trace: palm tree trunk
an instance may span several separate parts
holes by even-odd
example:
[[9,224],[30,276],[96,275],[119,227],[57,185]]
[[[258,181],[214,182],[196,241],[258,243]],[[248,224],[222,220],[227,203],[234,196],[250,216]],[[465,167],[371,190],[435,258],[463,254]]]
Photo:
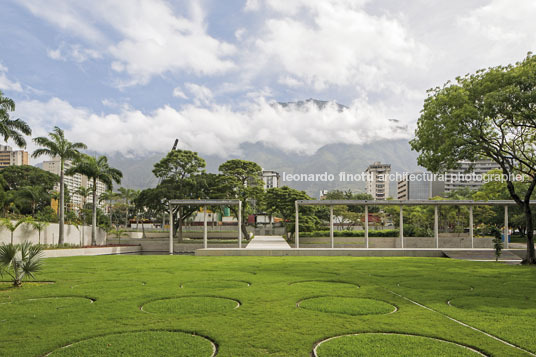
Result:
[[62,245],[64,242],[64,160],[60,158],[60,191],[59,214],[59,232],[58,245]]
[[92,191],[93,199],[93,205],[92,210],[93,208],[92,217],[92,244],[93,246],[97,245],[96,240],[97,217],[97,206],[96,189],[97,191],[96,182],[96,178],[93,178],[93,193]]
[[125,199],[126,212],[125,217],[125,230],[128,226],[128,222],[129,210],[129,204],[127,199]]

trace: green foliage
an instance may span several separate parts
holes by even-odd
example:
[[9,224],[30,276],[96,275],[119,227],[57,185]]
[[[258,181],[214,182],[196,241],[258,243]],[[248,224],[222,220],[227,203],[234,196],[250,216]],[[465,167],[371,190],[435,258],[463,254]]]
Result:
[[15,245],[11,244],[4,244],[0,246],[0,276],[8,275],[12,280],[14,286],[18,287],[22,285],[22,281],[26,275],[34,278],[33,274],[41,270],[41,264],[40,257],[42,250],[39,245],[33,245],[29,242]]
[[1,169],[0,172],[4,180],[4,185],[7,190],[16,190],[25,187],[41,187],[43,190],[48,191],[52,190],[55,184],[59,182],[59,176],[36,167],[27,165],[21,166],[8,166]]
[[536,183],[536,119],[534,113],[534,104],[536,96],[536,56],[529,53],[524,60],[513,65],[495,67],[457,78],[454,83],[447,82],[444,86],[430,89],[417,125],[416,136],[411,142],[412,148],[419,152],[418,163],[433,172],[456,167],[459,160],[473,161],[482,158],[488,158],[500,165],[503,174],[525,174],[525,190],[520,190],[509,176],[506,182],[509,195],[524,210],[528,243],[525,263],[536,264],[536,256],[533,241],[533,222],[530,203]]
[[161,179],[181,180],[194,175],[204,172],[204,168],[206,167],[206,162],[195,152],[184,150],[171,150],[164,158],[154,165],[153,174],[157,177]]
[[[122,178],[122,171],[112,167],[108,164],[108,160],[106,156],[93,157],[88,155],[80,155],[75,161],[72,167],[66,171],[66,175],[73,175],[77,173],[87,176],[92,183],[91,189],[93,198],[92,202],[97,202],[97,180],[98,180],[105,184],[108,190],[113,189],[113,183],[120,183]],[[92,245],[96,245],[96,233],[98,222],[98,215],[97,204],[92,204]]]
[[31,135],[32,131],[28,124],[19,118],[12,120],[9,113],[15,111],[15,102],[11,99],[3,96],[1,89],[0,92],[0,135],[6,143],[10,139],[14,141],[17,146],[22,147],[26,147],[26,143],[24,135]]

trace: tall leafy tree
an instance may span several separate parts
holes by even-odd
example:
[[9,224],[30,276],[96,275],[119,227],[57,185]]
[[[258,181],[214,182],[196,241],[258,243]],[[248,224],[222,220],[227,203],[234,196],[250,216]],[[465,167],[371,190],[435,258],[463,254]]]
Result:
[[17,146],[22,147],[26,147],[26,141],[23,135],[31,135],[32,131],[28,124],[19,118],[12,120],[9,113],[15,111],[15,102],[11,99],[3,96],[2,90],[0,92],[0,134],[6,142],[10,139],[14,141]]
[[120,184],[122,177],[122,172],[115,168],[110,167],[106,156],[95,157],[87,155],[82,155],[75,161],[73,166],[66,171],[66,175],[73,175],[77,173],[87,176],[91,181],[93,209],[92,214],[92,245],[96,245],[97,215],[97,181],[100,181],[106,185],[108,190],[112,190],[114,182]]
[[[456,167],[458,160],[474,160],[487,157],[497,163],[507,178],[506,182],[509,195],[524,212],[527,232],[527,252],[523,262],[527,264],[536,264],[533,234],[534,227],[530,202],[536,183],[536,113],[534,106],[536,99],[536,56],[529,54],[524,60],[513,65],[495,67],[457,78],[454,83],[448,82],[443,86],[429,90],[415,133],[416,137],[411,142],[412,148],[419,152],[418,163],[434,172]],[[525,182],[522,192],[514,184],[514,180],[510,173],[524,174]]]
[[86,145],[80,142],[71,142],[65,138],[64,131],[56,126],[48,137],[38,137],[33,139],[34,143],[40,147],[33,152],[32,157],[36,158],[45,155],[52,157],[50,158],[57,157],[60,159],[60,185],[59,220],[59,238],[58,243],[63,245],[64,241],[65,199],[64,189],[65,161],[77,159],[80,155],[80,150],[87,149]]
[[[261,199],[263,192],[262,169],[257,163],[249,161],[236,159],[232,159],[227,161],[219,166],[219,170],[226,180],[226,191],[228,199],[229,198],[242,200],[242,225],[240,228],[244,237],[248,236],[246,226],[247,218],[250,208],[250,202]],[[238,216],[237,208],[231,207],[235,215]]]

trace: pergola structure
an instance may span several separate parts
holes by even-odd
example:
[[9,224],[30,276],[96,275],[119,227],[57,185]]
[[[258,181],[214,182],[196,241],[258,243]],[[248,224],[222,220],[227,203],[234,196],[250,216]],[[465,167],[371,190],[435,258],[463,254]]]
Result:
[[508,248],[508,206],[516,206],[515,201],[509,200],[476,201],[464,200],[409,200],[407,201],[395,200],[302,200],[297,200],[295,203],[295,230],[296,248],[299,248],[299,206],[313,205],[330,206],[330,230],[331,248],[334,248],[333,206],[340,205],[345,205],[364,206],[365,212],[365,240],[366,248],[369,248],[368,215],[368,206],[400,206],[400,220],[399,235],[401,248],[404,248],[403,217],[403,206],[434,206],[434,228],[435,248],[439,249],[439,217],[438,212],[439,206],[469,206],[469,233],[471,241],[471,248],[474,248],[473,211],[473,207],[482,205],[493,206],[504,206],[504,226],[505,248]]
[[207,248],[208,244],[207,215],[207,206],[212,206],[216,205],[223,206],[227,206],[238,205],[238,247],[241,248],[242,242],[241,222],[242,218],[242,202],[238,200],[210,199],[197,200],[189,199],[173,199],[168,202],[170,219],[169,248],[169,254],[173,256],[173,206],[203,206],[204,216],[204,231],[203,240],[204,248]]

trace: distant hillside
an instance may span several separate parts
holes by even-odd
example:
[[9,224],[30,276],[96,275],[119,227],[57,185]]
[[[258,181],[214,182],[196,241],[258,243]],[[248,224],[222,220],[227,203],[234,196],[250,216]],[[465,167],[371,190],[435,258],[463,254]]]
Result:
[[[363,172],[370,163],[377,161],[392,164],[392,172],[413,171],[419,170],[416,160],[418,154],[412,151],[407,140],[384,140],[368,144],[360,145],[336,144],[324,146],[311,156],[286,153],[278,149],[267,147],[261,143],[241,145],[243,153],[242,157],[232,157],[256,162],[265,169],[288,173],[320,174],[326,172],[338,176],[339,172],[343,172],[357,174]],[[141,158],[128,158],[120,155],[110,156],[111,165],[120,169],[124,175],[122,186],[139,189],[156,186],[157,180],[152,173],[153,165],[165,155],[160,154]],[[283,182],[288,186],[306,191],[310,196],[317,197],[320,190],[325,189],[351,189],[355,191],[364,191],[364,182],[340,182],[337,176],[334,182]],[[207,172],[217,172],[218,166],[226,160],[216,156],[203,156],[207,163]]]

